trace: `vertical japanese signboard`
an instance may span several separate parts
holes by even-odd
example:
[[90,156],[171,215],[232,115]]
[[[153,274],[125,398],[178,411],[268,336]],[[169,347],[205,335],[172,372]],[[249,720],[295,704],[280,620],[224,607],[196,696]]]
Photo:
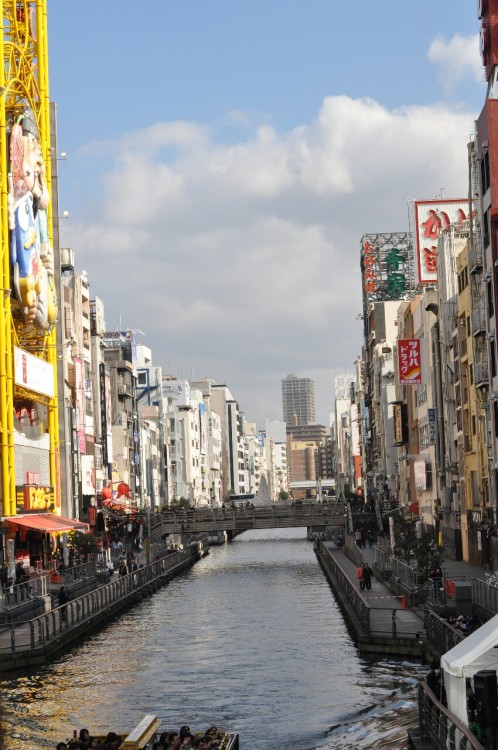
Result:
[[424,491],[427,489],[426,476],[426,464],[425,460],[415,460],[414,463],[414,472],[415,486],[417,491]]
[[406,444],[408,441],[408,431],[407,410],[407,406],[402,402],[393,402],[393,415],[394,437],[394,446],[400,446]]
[[403,299],[410,295],[413,288],[413,261],[412,238],[411,233],[385,233],[383,234],[365,234],[361,241],[361,264],[363,295],[365,302],[383,301]]
[[414,205],[415,213],[417,279],[419,283],[431,283],[437,281],[437,248],[439,235],[441,231],[453,225],[462,226],[464,221],[468,218],[469,208],[468,200],[458,199],[459,200],[435,201],[416,201]]
[[421,354],[421,344],[420,339],[400,339],[398,342],[398,365],[399,383],[403,385],[422,384]]
[[435,408],[428,408],[428,433],[429,431],[428,439],[429,445],[436,445],[436,423]]
[[74,356],[75,386],[76,423],[77,430],[79,450],[82,455],[86,452],[85,423],[85,394],[84,363],[82,359]]

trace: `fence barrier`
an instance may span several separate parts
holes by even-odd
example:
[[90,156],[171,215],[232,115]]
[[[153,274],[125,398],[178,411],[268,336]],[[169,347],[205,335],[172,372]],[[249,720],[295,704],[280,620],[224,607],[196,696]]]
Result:
[[434,748],[451,748],[451,750],[484,750],[483,746],[467,726],[460,722],[433,694],[426,682],[420,682],[418,696],[419,722],[422,740],[429,740]]
[[39,573],[23,583],[15,583],[10,586],[6,586],[0,593],[0,612],[5,613],[10,610],[21,605],[30,600],[46,596],[49,590],[49,573],[40,575]]
[[3,629],[11,634],[9,638],[0,638],[0,651],[14,652],[39,649],[62,633],[89,620],[95,615],[108,609],[114,604],[129,597],[133,592],[169,573],[192,557],[192,550],[175,551],[159,560],[86,593],[25,623],[21,622],[8,624]]

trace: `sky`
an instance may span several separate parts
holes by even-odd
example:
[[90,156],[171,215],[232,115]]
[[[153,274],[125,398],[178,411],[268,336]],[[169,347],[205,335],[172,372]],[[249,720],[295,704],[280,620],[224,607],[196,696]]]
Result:
[[60,222],[62,245],[74,248],[77,272],[87,271],[93,296],[104,300],[107,330],[139,329],[138,340],[152,349],[153,362],[179,378],[208,378],[227,384],[248,420],[263,428],[266,419],[282,419],[281,380],[289,373],[314,379],[318,422],[326,424],[334,402],[334,377],[352,371],[362,348],[360,242],[364,233],[408,231],[408,199],[460,198],[467,195],[467,144],[485,99],[486,87],[480,59],[476,3],[465,0],[419,0],[415,3],[375,0],[149,0],[141,4],[127,0],[48,0],[50,96],[57,104],[58,151],[68,156],[59,162],[59,207],[70,216]]

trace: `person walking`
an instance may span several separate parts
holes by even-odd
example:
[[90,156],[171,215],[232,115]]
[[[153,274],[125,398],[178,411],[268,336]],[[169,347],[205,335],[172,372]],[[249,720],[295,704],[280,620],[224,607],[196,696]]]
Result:
[[60,608],[60,613],[61,621],[66,621],[67,617],[67,603],[71,600],[64,585],[60,589],[58,595],[58,604]]
[[360,591],[365,589],[364,568],[365,567],[363,561],[358,568],[357,571],[357,578],[359,582]]
[[363,572],[364,586],[369,592],[371,589],[373,572],[367,561],[363,568]]
[[126,576],[128,572],[127,566],[125,561],[121,559],[121,562],[118,571],[120,577]]

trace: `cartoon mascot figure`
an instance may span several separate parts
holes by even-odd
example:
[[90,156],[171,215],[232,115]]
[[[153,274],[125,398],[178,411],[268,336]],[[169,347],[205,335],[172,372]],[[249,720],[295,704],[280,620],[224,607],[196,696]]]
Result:
[[46,172],[36,123],[31,109],[27,106],[12,128],[10,139],[11,172],[8,177],[9,228],[11,232],[10,248],[14,291],[21,306],[25,322],[44,329],[54,324],[57,318],[58,307],[54,279],[54,252],[49,242],[47,210],[50,198],[46,182]]

